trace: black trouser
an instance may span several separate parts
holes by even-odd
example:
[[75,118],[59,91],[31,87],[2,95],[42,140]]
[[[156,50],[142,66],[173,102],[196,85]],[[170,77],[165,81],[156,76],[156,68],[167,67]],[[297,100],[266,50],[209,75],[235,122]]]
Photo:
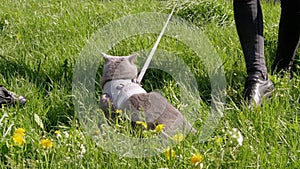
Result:
[[[267,72],[264,55],[263,21],[263,16],[259,0],[234,0],[234,14],[236,25],[237,31],[239,36],[245,59],[247,70],[248,75],[259,72],[265,77],[267,77]],[[290,69],[296,54],[296,52],[300,42],[300,0],[281,0],[281,16],[279,25],[278,40],[278,44],[276,57],[272,66],[272,72],[278,72],[282,70],[289,71]]]

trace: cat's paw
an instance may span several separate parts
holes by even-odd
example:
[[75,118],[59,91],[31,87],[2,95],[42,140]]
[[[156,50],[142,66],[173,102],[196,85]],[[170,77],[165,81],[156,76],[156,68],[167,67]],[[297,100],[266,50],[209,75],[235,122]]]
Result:
[[104,114],[105,114],[106,118],[111,119],[115,117],[115,113],[114,113],[116,109],[116,108],[113,102],[112,101],[111,97],[107,94],[103,94],[100,98],[100,102],[99,100],[100,105],[100,109],[103,110]]

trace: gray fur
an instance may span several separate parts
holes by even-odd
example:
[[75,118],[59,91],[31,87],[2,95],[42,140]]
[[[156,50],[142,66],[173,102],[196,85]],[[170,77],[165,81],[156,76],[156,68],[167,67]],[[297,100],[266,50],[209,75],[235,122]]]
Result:
[[128,56],[111,56],[104,53],[102,53],[105,60],[105,61],[102,78],[101,77],[101,82],[102,88],[107,81],[108,81],[120,79],[135,79],[138,73],[136,65],[133,62],[137,55],[135,54]]
[[[127,113],[133,123],[137,121],[143,121],[147,122],[149,126],[155,127],[155,125],[160,124],[164,124],[165,128],[163,133],[169,136],[179,133],[186,134],[192,130],[194,131],[192,126],[177,109],[168,102],[167,99],[162,96],[157,92],[153,92],[147,93],[139,84],[135,83],[135,79],[137,76],[137,68],[133,61],[136,55],[124,56],[123,57],[117,56],[110,56],[104,53],[105,62],[101,84],[104,90],[104,94],[100,100],[100,105],[104,112],[110,112],[106,110],[113,105],[113,108],[122,110]],[[107,103],[111,104],[109,107]]]

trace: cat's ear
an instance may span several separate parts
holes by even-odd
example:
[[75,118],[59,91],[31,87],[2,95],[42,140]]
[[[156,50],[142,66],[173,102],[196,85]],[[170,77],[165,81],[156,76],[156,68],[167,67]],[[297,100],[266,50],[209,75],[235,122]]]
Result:
[[102,55],[106,62],[109,58],[109,55],[105,54],[107,53],[101,52]]
[[130,63],[132,63],[133,65],[135,58],[139,55],[135,53],[135,54],[130,55],[129,58]]

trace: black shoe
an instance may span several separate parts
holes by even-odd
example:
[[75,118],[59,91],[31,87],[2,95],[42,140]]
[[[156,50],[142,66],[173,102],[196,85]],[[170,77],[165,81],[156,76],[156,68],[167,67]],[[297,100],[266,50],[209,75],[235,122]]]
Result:
[[18,103],[21,105],[24,105],[26,103],[27,99],[23,96],[21,96],[17,97],[13,92],[9,91],[4,87],[1,84],[0,86],[0,107],[2,107],[2,105],[11,105],[13,106]]
[[249,107],[253,107],[253,105],[260,106],[262,103],[262,99],[265,97],[270,97],[272,94],[274,90],[274,86],[272,81],[267,78],[268,79],[262,79],[264,78],[257,76],[259,75],[252,75],[248,77],[245,83],[244,95],[244,99],[245,99]]

